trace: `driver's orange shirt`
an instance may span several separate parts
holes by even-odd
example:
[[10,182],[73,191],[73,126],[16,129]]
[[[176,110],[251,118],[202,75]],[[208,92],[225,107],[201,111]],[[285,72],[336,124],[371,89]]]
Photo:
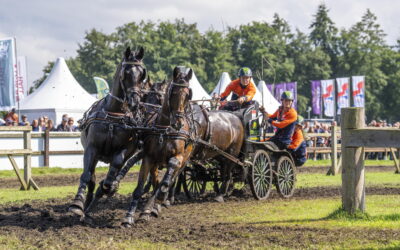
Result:
[[246,96],[247,102],[251,101],[253,98],[256,92],[256,88],[254,83],[251,80],[250,83],[244,88],[242,87],[240,83],[240,78],[238,78],[229,83],[225,90],[221,95],[221,99],[223,100],[225,98],[232,92],[233,92],[240,97],[242,96]]

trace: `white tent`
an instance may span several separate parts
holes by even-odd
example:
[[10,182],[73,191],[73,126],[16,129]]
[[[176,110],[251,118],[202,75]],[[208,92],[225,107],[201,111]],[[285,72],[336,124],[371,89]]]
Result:
[[[192,100],[196,100],[211,99],[211,98],[203,88],[199,82],[193,70],[193,74],[191,79],[189,82],[190,88],[192,89],[193,97],[192,95]],[[187,72],[189,69],[190,68],[187,68]]]
[[[211,93],[211,95],[212,97],[214,93],[217,93],[219,95],[224,91],[231,81],[231,79],[228,73],[227,72],[223,72],[220,78],[218,83],[214,89]],[[230,94],[227,99],[228,100],[230,100],[232,94]]]
[[77,120],[81,118],[83,114],[96,100],[96,99],[83,89],[73,76],[65,62],[63,57],[58,58],[49,75],[39,88],[31,94],[26,97],[20,104],[20,114],[25,114],[30,122],[34,119],[38,119],[39,116],[47,115],[49,119],[53,120],[55,125],[60,124],[63,114],[67,114]]
[[260,81],[258,85],[258,89],[261,95],[261,101],[259,101],[260,104],[265,107],[265,110],[270,114],[274,113],[278,108],[279,108],[280,104],[271,93],[267,87],[264,81]]

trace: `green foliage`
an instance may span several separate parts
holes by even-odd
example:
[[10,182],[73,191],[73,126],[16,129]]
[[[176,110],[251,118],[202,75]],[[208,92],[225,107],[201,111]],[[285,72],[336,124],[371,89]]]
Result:
[[[310,80],[327,79],[347,76],[366,75],[366,111],[368,119],[388,119],[392,121],[400,119],[399,113],[394,112],[400,105],[400,76],[400,52],[393,47],[386,46],[385,35],[379,24],[376,16],[368,9],[361,19],[348,29],[339,30],[329,16],[329,10],[325,4],[320,4],[310,25],[310,34],[305,34],[297,30],[292,31],[289,24],[276,13],[271,22],[253,22],[235,27],[228,27],[223,32],[210,29],[201,34],[196,23],[186,23],[183,18],[172,21],[145,21],[123,24],[109,35],[95,29],[86,32],[83,42],[79,44],[76,57],[67,59],[67,63],[73,74],[86,90],[92,93],[96,91],[92,77],[97,76],[106,79],[112,87],[116,66],[120,61],[124,51],[129,45],[133,50],[142,45],[145,49],[144,62],[154,82],[170,78],[172,70],[177,64],[192,67],[206,91],[212,91],[223,71],[228,73],[235,79],[239,68],[246,66],[253,70],[256,80],[263,80],[268,83],[273,83],[298,81],[298,112],[304,113],[311,100]],[[35,89],[41,84],[54,63],[50,62],[43,70],[44,75],[35,82]]]

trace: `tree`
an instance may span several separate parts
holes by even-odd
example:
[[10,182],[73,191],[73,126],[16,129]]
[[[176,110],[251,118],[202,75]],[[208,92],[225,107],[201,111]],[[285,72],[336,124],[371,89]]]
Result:
[[349,31],[343,30],[339,41],[339,51],[341,55],[339,59],[338,76],[366,75],[366,111],[367,117],[371,119],[374,118],[382,117],[383,106],[385,105],[379,100],[383,90],[387,85],[387,77],[381,70],[383,56],[387,47],[384,40],[385,35],[379,24],[376,22],[377,20],[376,16],[368,9],[360,21],[351,27]]

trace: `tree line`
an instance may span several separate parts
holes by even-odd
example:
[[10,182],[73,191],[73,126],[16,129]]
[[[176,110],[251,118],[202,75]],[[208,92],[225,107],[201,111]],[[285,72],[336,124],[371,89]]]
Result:
[[[90,93],[96,92],[92,76],[102,77],[111,84],[117,65],[120,61],[124,50],[128,46],[134,49],[143,46],[146,50],[144,61],[153,81],[160,81],[170,77],[173,67],[180,65],[192,67],[203,86],[209,93],[217,83],[222,72],[228,72],[232,77],[236,77],[239,67],[248,66],[254,71],[256,83],[261,79],[268,83],[273,83],[298,81],[298,112],[304,114],[310,103],[311,95],[310,80],[328,79],[358,75],[366,75],[366,113],[368,119],[387,119],[391,121],[400,121],[400,113],[395,112],[400,108],[400,61],[399,40],[395,46],[389,46],[385,40],[385,34],[378,22],[376,17],[368,8],[359,21],[347,29],[338,29],[329,16],[329,9],[322,3],[313,16],[309,35],[297,29],[292,31],[288,22],[275,13],[272,22],[254,22],[236,27],[228,27],[223,31],[218,31],[211,28],[203,33],[198,30],[196,23],[187,23],[182,19],[156,22],[146,21],[128,23],[116,28],[115,32],[107,34],[95,29],[86,32],[84,42],[78,44],[77,56],[67,59],[67,64],[79,83]],[[43,77],[35,82],[38,87],[51,69],[54,62],[49,62],[45,68]]]

